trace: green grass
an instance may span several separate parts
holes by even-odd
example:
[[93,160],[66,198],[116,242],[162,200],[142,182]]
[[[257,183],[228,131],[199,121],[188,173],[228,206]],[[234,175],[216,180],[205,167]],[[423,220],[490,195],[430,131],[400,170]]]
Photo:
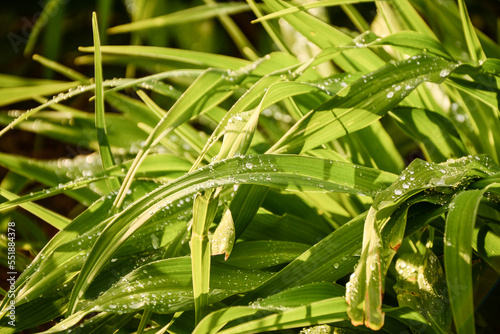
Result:
[[[466,2],[420,0],[287,2],[276,0],[218,3],[208,0],[188,8],[183,2],[137,1],[127,8],[131,21],[114,23],[112,1],[99,1],[86,37],[93,45],[82,45],[74,67],[34,54],[33,59],[59,79],[35,79],[4,74],[0,76],[0,137],[35,133],[39,150],[50,150],[47,140],[78,149],[70,156],[51,160],[0,152],[0,164],[6,171],[0,185],[0,226],[4,234],[12,223],[16,225],[16,272],[22,273],[15,283],[15,294],[1,289],[0,333],[254,333],[275,331],[279,333],[353,333],[380,330],[390,333],[489,333],[499,328],[496,320],[500,258],[500,115],[498,110],[500,45],[472,25]],[[32,54],[45,30],[54,33],[53,20],[61,2],[49,1],[33,30],[24,53]],[[0,265],[8,269],[8,239],[0,239]],[[104,44],[123,34],[130,38],[129,45]],[[16,327],[9,325],[9,304],[16,303]],[[51,205],[63,197],[69,203],[64,214]],[[250,19],[255,36],[247,37]],[[58,233],[45,233],[49,225]]]

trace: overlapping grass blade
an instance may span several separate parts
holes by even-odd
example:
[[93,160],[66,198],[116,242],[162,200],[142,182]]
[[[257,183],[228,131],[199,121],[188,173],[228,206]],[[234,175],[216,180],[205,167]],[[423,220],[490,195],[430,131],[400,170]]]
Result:
[[[54,111],[42,111],[17,125],[16,128],[21,130],[35,133],[55,139],[65,143],[77,145],[87,149],[98,150],[98,143],[95,128],[95,116],[91,114],[76,110],[74,111],[63,105],[62,110]],[[132,117],[125,117],[115,114],[109,114],[104,116],[108,125],[107,133],[110,146],[114,148],[122,148],[127,151],[130,151],[141,142],[144,141],[147,135],[141,131],[137,131],[137,124]],[[0,114],[0,124],[7,126],[16,120],[16,118],[5,114]]]
[[[399,232],[395,234],[397,242],[382,237],[385,229],[390,235],[405,228],[406,219],[398,220],[397,210],[408,210],[408,206],[401,205],[410,198],[423,191],[437,187],[436,191],[438,196],[437,201],[443,204],[450,200],[451,196],[460,185],[464,186],[468,184],[470,179],[485,177],[494,173],[498,169],[488,157],[470,157],[435,165],[415,159],[399,177],[397,182],[377,195],[370,209],[365,225],[363,239],[363,249],[359,265],[350,278],[347,288],[346,297],[349,305],[348,312],[351,322],[355,325],[364,324],[371,329],[380,329],[384,323],[384,316],[381,310],[383,292],[385,285],[385,276],[393,256],[401,243]],[[430,199],[429,195],[414,199],[416,202]]]
[[[20,234],[16,269],[25,264],[28,250],[35,259],[16,282],[15,299],[5,291],[1,306],[0,333],[29,330],[67,316],[47,332],[95,332],[250,333],[289,329],[326,323],[330,325],[304,328],[304,332],[340,330],[432,333],[484,331],[492,311],[477,307],[492,284],[483,282],[498,279],[500,235],[496,222],[500,219],[498,87],[500,68],[500,56],[500,47],[472,24],[464,2],[419,0],[376,1],[330,0],[299,4],[276,0],[219,3],[209,0],[197,8],[183,2],[133,1],[125,5],[132,23],[109,29],[114,33],[131,32],[132,45],[101,46],[95,13],[93,17],[94,46],[80,49],[91,54],[77,58],[76,63],[95,66],[95,85],[85,76],[48,58],[59,59],[60,24],[69,11],[54,15],[45,32],[44,55],[33,58],[47,68],[76,82],[53,81],[0,75],[0,105],[30,106],[33,100],[40,105],[23,113],[14,109],[0,116],[0,136],[14,128],[57,140],[71,149],[75,144],[89,150],[105,149],[102,167],[97,153],[46,162],[0,153],[0,164],[10,170],[0,186],[2,222],[15,221]],[[70,221],[33,202],[63,193],[79,201],[69,214],[84,212]],[[37,238],[31,215],[11,210],[18,205],[61,229],[39,252],[47,238]],[[125,78],[103,80],[102,63],[126,67]],[[251,9],[263,27],[240,25],[245,16],[228,16]],[[111,0],[98,0],[102,22],[101,31],[110,20]],[[95,92],[96,117],[79,106],[87,94]],[[338,27],[328,19],[342,9],[354,25]],[[7,326],[8,304],[16,301],[17,328]],[[48,16],[38,20],[26,51],[30,52]],[[63,5],[50,0],[42,15],[53,13]],[[181,47],[205,52],[166,48],[170,39]],[[213,53],[239,52],[247,60]],[[104,113],[104,100],[119,113]],[[444,250],[444,274],[437,260]],[[192,22],[180,30],[171,24]],[[480,23],[491,23],[489,16],[481,16]],[[221,45],[208,45],[215,35]],[[475,277],[480,289],[473,295]],[[122,37],[113,36],[108,40],[113,44]],[[450,307],[456,324],[451,328]],[[212,24],[216,16],[223,26]],[[352,327],[361,323],[371,328]],[[7,253],[5,240],[0,246]]]
[[[309,113],[293,126],[287,134],[270,150],[275,153],[295,153],[307,151],[327,142],[364,128],[377,120],[400,102],[417,87],[422,83],[427,81],[440,82],[452,71],[456,68],[455,64],[442,59],[422,54],[403,61],[389,63],[378,70],[369,74],[346,87],[343,94],[338,94]],[[367,87],[366,84],[369,80],[372,84]]]
[[301,191],[334,191],[372,195],[395,179],[392,174],[349,164],[306,157],[271,155],[257,155],[243,158],[240,157],[226,160],[185,175],[167,186],[161,187],[115,216],[96,242],[84,265],[73,290],[69,307],[69,314],[74,312],[78,302],[100,270],[118,248],[123,241],[127,239],[152,216],[174,200],[193,195],[199,191],[222,186],[242,183],[255,184]]
[[[172,313],[185,310],[193,309],[193,295],[190,257],[179,257],[152,262],[133,271],[124,277],[87,307],[51,329],[46,333],[51,333],[75,324],[89,312],[126,312],[131,310],[148,309],[161,313]],[[259,284],[272,274],[264,272],[239,269],[213,262],[210,283],[211,290],[208,296],[211,303],[221,300],[231,295],[244,292]]]

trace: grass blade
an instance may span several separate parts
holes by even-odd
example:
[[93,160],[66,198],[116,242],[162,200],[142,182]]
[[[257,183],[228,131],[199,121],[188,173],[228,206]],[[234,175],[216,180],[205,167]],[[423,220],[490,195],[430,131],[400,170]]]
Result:
[[[151,62],[164,60],[182,63],[197,67],[208,68],[208,67],[221,68],[236,70],[249,64],[249,62],[245,60],[233,57],[212,54],[194,51],[169,48],[146,46],[139,46],[128,45],[124,46],[101,46],[101,52],[105,54],[136,57],[140,59],[145,59]],[[94,52],[94,47],[81,47],[79,51],[86,52]]]
[[44,6],[39,18],[35,23],[33,27],[26,45],[24,52],[25,55],[29,55],[32,53],[40,33],[43,28],[49,21],[52,16],[54,16],[56,11],[60,10],[60,6],[62,6],[66,3],[59,0],[49,0]]
[[[341,137],[370,125],[399,103],[412,91],[422,83],[428,81],[439,82],[458,66],[443,59],[422,54],[403,61],[389,63],[378,70],[367,75],[355,81],[329,100],[310,112],[295,124],[285,136],[270,149],[272,153],[292,153],[305,152],[327,142]],[[372,84],[367,87],[368,79]]]
[[130,23],[109,28],[107,31],[110,34],[116,34],[149,29],[184,23],[213,18],[221,14],[232,15],[250,10],[248,4],[232,3],[219,3],[217,4],[207,4],[182,10],[169,14]]
[[[42,219],[59,230],[63,229],[63,228],[69,224],[70,220],[67,218],[58,214],[39,205],[35,203],[25,203],[20,205],[20,207],[31,213],[36,216]],[[4,189],[0,189],[0,196],[5,197],[7,200],[12,201],[20,198],[20,197]]]
[[89,78],[78,72],[70,68],[37,54],[35,54],[32,58],[36,61],[48,68],[53,70],[63,75],[72,80],[81,82],[83,84],[89,84],[90,82]]
[[259,22],[267,20],[274,18],[278,18],[288,14],[294,13],[302,11],[306,11],[310,9],[321,7],[344,5],[356,3],[368,2],[372,2],[375,0],[328,0],[324,1],[319,1],[312,3],[305,3],[300,5],[287,8],[282,10],[276,11],[271,14],[266,15],[257,19],[252,22],[254,23]]
[[193,291],[195,315],[195,324],[199,323],[206,314],[208,306],[208,301],[210,277],[210,257],[211,259],[210,244],[208,238],[208,229],[214,218],[217,211],[218,198],[213,196],[215,192],[211,190],[203,194],[199,193],[195,197],[193,205],[193,220],[192,233],[190,245],[191,249],[192,276],[193,284]]
[[120,246],[126,240],[139,228],[147,222],[155,213],[159,212],[170,202],[193,195],[200,191],[224,186],[245,183],[303,191],[334,191],[351,193],[373,195],[383,187],[394,180],[395,176],[392,174],[346,163],[324,160],[315,158],[295,156],[267,155],[252,156],[228,159],[187,174],[166,186],[159,188],[115,216],[96,242],[85,263],[80,273],[73,289],[68,310],[70,314],[74,312],[78,303],[90,284]]
[[485,55],[480,42],[473,26],[466,8],[464,0],[458,0],[458,4],[460,16],[465,37],[470,56],[473,62],[477,64],[486,61],[486,55]]
[[457,333],[475,333],[475,328],[473,316],[474,312],[472,272],[471,261],[472,251],[471,247],[475,222],[479,205],[484,194],[485,190],[470,190],[459,193],[450,204],[450,209],[446,221],[445,240],[444,253],[445,267],[447,275],[446,279],[448,288],[452,311]]
[[[94,12],[92,16],[93,30],[94,37],[95,59],[94,70],[95,68],[95,124],[97,132],[97,136],[99,147],[99,152],[104,170],[113,167],[115,164],[113,156],[108,140],[105,118],[104,99],[103,79],[100,47],[99,30],[97,20],[97,14]],[[106,181],[111,192],[112,191],[120,187],[120,183],[116,178],[111,178]]]
[[220,331],[219,333],[223,334],[256,333],[291,328],[309,326],[315,324],[330,323],[342,321],[347,319],[346,311],[347,305],[345,301],[342,297],[336,297],[312,303],[275,314],[259,319],[251,321]]

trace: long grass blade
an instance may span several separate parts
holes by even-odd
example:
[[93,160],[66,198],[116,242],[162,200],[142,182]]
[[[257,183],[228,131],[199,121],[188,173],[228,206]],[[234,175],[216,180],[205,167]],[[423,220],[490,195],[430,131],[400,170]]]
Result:
[[446,278],[454,322],[458,333],[475,333],[473,302],[473,287],[471,262],[472,250],[471,246],[474,227],[478,208],[481,200],[484,194],[485,190],[468,190],[460,193],[450,204],[450,209],[446,220],[445,241],[444,251],[445,266],[447,277]]
[[459,11],[466,42],[469,52],[469,54],[473,62],[478,63],[483,63],[486,59],[486,55],[485,55],[480,42],[473,26],[466,8],[464,0],[459,0],[458,3]]
[[169,14],[147,19],[109,28],[107,31],[110,34],[116,34],[134,31],[138,31],[178,24],[187,23],[195,21],[213,18],[221,14],[231,15],[240,13],[249,10],[249,6],[245,4],[235,3],[221,3],[217,4],[208,4],[190,8]]
[[[115,165],[113,155],[109,144],[105,119],[104,98],[103,79],[101,57],[99,31],[97,20],[97,14],[94,12],[92,16],[94,40],[95,56],[95,62],[94,66],[95,74],[95,94],[96,98],[95,103],[95,124],[97,132],[97,136],[99,147],[99,152],[102,164],[104,170]],[[120,183],[115,177],[107,180],[108,187],[112,191],[120,187]]]

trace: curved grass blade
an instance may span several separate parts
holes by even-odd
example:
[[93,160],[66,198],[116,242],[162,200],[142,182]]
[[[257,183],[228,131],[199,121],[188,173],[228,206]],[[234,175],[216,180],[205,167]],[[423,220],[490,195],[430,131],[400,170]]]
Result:
[[[477,220],[473,235],[473,248],[477,253],[478,255],[498,272],[500,273],[500,258],[496,255],[500,253],[500,236],[492,230],[490,226],[479,220]],[[492,187],[488,188],[491,190]]]
[[[338,29],[315,17],[306,12],[298,12],[286,16],[284,19],[311,42],[315,44],[322,49],[333,47],[338,47],[348,45],[353,45],[353,41],[351,37]],[[348,72],[363,71],[361,72],[372,71],[384,65],[385,62],[378,57],[373,51],[365,48],[354,49],[354,52],[342,53],[334,56],[333,60],[339,67]],[[266,3],[272,11],[277,11],[292,7],[287,2],[274,0],[267,0]]]
[[473,291],[471,259],[472,255],[472,244],[473,232],[479,205],[482,198],[487,188],[480,190],[468,190],[460,193],[451,201],[449,211],[446,220],[446,225],[444,241],[444,259],[446,274],[446,278],[455,327],[458,334],[467,333],[475,333]]
[[190,173],[165,186],[159,188],[115,216],[96,242],[85,263],[79,275],[71,296],[68,313],[72,314],[76,309],[78,303],[90,284],[119,247],[126,240],[140,227],[149,220],[152,216],[174,200],[185,197],[206,189],[243,183],[256,184],[273,187],[304,191],[333,191],[374,195],[394,180],[394,175],[388,173],[350,164],[307,157],[271,155],[257,155],[244,158],[240,157],[226,160]]
[[[211,135],[200,154],[193,165],[193,169],[197,168],[200,164],[207,151],[228,131],[230,137],[234,127],[229,124],[238,120],[242,119],[241,115],[247,115],[246,119],[252,122],[238,122],[239,128],[251,127],[257,121],[258,117],[255,106],[257,100],[266,94],[266,90],[273,84],[282,80],[281,75],[298,67],[297,60],[284,57],[280,53],[270,57],[269,61],[278,62],[282,69],[273,71],[265,75],[256,82],[231,108],[218,123],[216,128]],[[225,140],[225,144],[218,155],[219,160],[225,158],[232,157],[231,150],[238,149],[238,145],[234,145],[233,141]],[[230,78],[231,81],[240,81],[242,76],[247,74],[247,68],[243,68],[234,73],[235,77]],[[248,136],[243,134],[242,141],[248,143],[251,138],[244,138]],[[260,64],[263,60],[253,63]],[[247,151],[239,152],[245,154]],[[237,133],[236,138],[241,134]]]
[[[129,160],[121,164],[115,166],[109,170],[101,173],[98,173],[93,177],[71,181],[59,184],[55,187],[24,195],[0,204],[0,211],[6,210],[15,206],[53,196],[74,189],[78,189],[87,185],[103,179],[109,175],[123,176],[122,168],[129,169],[134,161]],[[146,158],[137,171],[136,176],[142,178],[156,178],[154,179],[168,178],[173,179],[181,176],[188,171],[191,165],[187,160],[174,156],[166,154],[156,154]],[[35,170],[36,172],[44,174],[41,171]],[[94,193],[95,200],[98,200]],[[88,200],[92,203],[93,201]]]
[[[139,46],[127,45],[125,46],[102,46],[100,51],[104,54],[138,57],[141,59],[148,59],[149,61],[162,60],[166,60],[179,62],[205,68],[211,67],[218,68],[222,68],[236,70],[250,64],[250,62],[242,59],[226,56],[200,52],[194,51],[169,48],[146,46]],[[94,52],[94,47],[82,47],[78,49],[83,52]]]
[[[44,84],[40,86],[20,87],[10,87],[1,89],[0,94],[0,106],[3,105],[25,100],[33,97],[37,99],[41,96],[60,92],[59,94],[35,108],[29,109],[18,117],[7,126],[0,131],[0,137],[20,123],[32,116],[36,113],[52,105],[57,104],[88,91],[95,91],[95,84],[85,85],[78,85],[78,82],[62,83],[56,82],[56,84]],[[104,81],[102,85],[107,86],[116,85],[116,81],[112,80],[113,81]],[[61,92],[61,91],[69,89],[65,94]],[[122,80],[127,81],[127,79],[123,79]],[[6,98],[3,101],[2,98]]]
[[381,309],[385,275],[391,260],[400,243],[389,243],[381,237],[387,228],[391,234],[396,226],[396,230],[405,229],[406,218],[398,222],[398,215],[396,210],[407,210],[408,208],[404,203],[412,204],[407,200],[426,189],[429,193],[422,199],[431,198],[432,190],[437,196],[437,203],[445,204],[450,198],[454,192],[470,183],[470,179],[485,177],[498,169],[488,157],[471,156],[462,159],[452,160],[442,164],[432,164],[415,159],[403,172],[395,183],[381,192],[375,197],[367,218],[363,239],[363,249],[359,265],[350,278],[347,288],[346,297],[349,305],[348,312],[351,322],[355,325],[365,324],[368,328],[377,329],[382,327],[384,323],[383,313]]
[[[62,142],[76,145],[97,151],[98,149],[98,143],[95,128],[95,115],[75,110],[71,110],[69,107],[53,104],[54,109],[59,109],[56,111],[42,111],[17,125],[17,129],[44,135]],[[137,131],[137,124],[132,117],[115,114],[105,115],[106,119],[109,143],[111,147],[121,148],[128,151],[146,138],[146,135],[141,131]],[[3,112],[0,116],[0,124],[4,125],[8,125],[16,119]]]
[[314,282],[321,281],[335,281],[343,277],[352,271],[354,266],[359,259],[362,247],[363,225],[366,218],[366,213],[353,219],[349,222],[343,225],[314,245],[267,281],[256,289],[249,292],[238,303],[238,305],[244,305],[254,301],[259,298],[263,298],[272,295],[289,288]]
[[[69,297],[69,290],[74,283],[74,278],[81,267],[88,251],[91,247],[97,235],[101,233],[108,221],[105,220],[109,211],[110,199],[106,198],[108,206],[101,206],[94,210],[87,212],[75,220],[70,227],[62,231],[50,242],[51,248],[46,247],[27,271],[31,270],[32,274],[27,282],[19,286],[16,292],[16,305],[19,311],[18,316],[23,318],[27,317],[39,307],[39,302],[50,302],[52,296],[61,300],[58,309],[48,308],[46,312],[40,312],[35,316],[30,317],[32,327],[57,317],[66,310]],[[182,221],[186,206],[175,206],[167,214],[161,215],[154,219],[131,239],[123,245],[115,256],[108,264],[104,273],[99,276],[92,288],[88,298],[93,299],[100,293],[109,289],[109,281],[113,281],[141,265],[159,257],[163,251],[161,246],[171,250],[173,244],[177,246],[178,239],[176,235],[183,235],[185,231],[186,221]],[[54,239],[59,241],[57,248]],[[157,229],[163,226],[164,231]],[[148,254],[145,258],[142,254]],[[19,279],[17,283],[22,284]]]
[[376,71],[364,76],[345,88],[332,98],[310,112],[294,125],[286,135],[271,148],[270,152],[277,153],[295,153],[307,151],[325,143],[366,127],[377,120],[398,104],[409,94],[423,82],[440,82],[458,66],[444,59],[423,54],[397,62],[391,62]]
[[[140,267],[125,276],[83,310],[76,313],[47,332],[52,333],[64,328],[68,328],[79,322],[82,317],[91,312],[102,312],[125,313],[145,309],[164,314],[194,309],[192,282],[191,262],[189,257],[179,257],[170,259],[155,261]],[[218,263],[213,263],[210,275],[210,292],[208,296],[209,303],[214,303],[235,294],[247,291],[260,284],[273,274],[260,271],[239,269]]]
[[241,306],[236,306],[228,308],[222,309],[211,313],[202,320],[196,327],[192,334],[212,334],[216,333],[229,322],[235,320],[241,319],[246,317],[250,319],[254,317],[261,317],[269,314],[271,311],[262,310],[251,307]]
[[[413,332],[424,334],[445,334],[437,328],[430,326],[429,322],[419,313],[415,311],[408,307],[399,307],[397,308],[389,308],[385,309],[389,318],[385,320],[387,320],[387,324],[384,328],[391,332],[408,332],[408,329],[413,329]],[[392,324],[392,319],[394,319],[401,323],[406,324],[409,328],[398,328],[392,331],[390,326],[386,326]]]

